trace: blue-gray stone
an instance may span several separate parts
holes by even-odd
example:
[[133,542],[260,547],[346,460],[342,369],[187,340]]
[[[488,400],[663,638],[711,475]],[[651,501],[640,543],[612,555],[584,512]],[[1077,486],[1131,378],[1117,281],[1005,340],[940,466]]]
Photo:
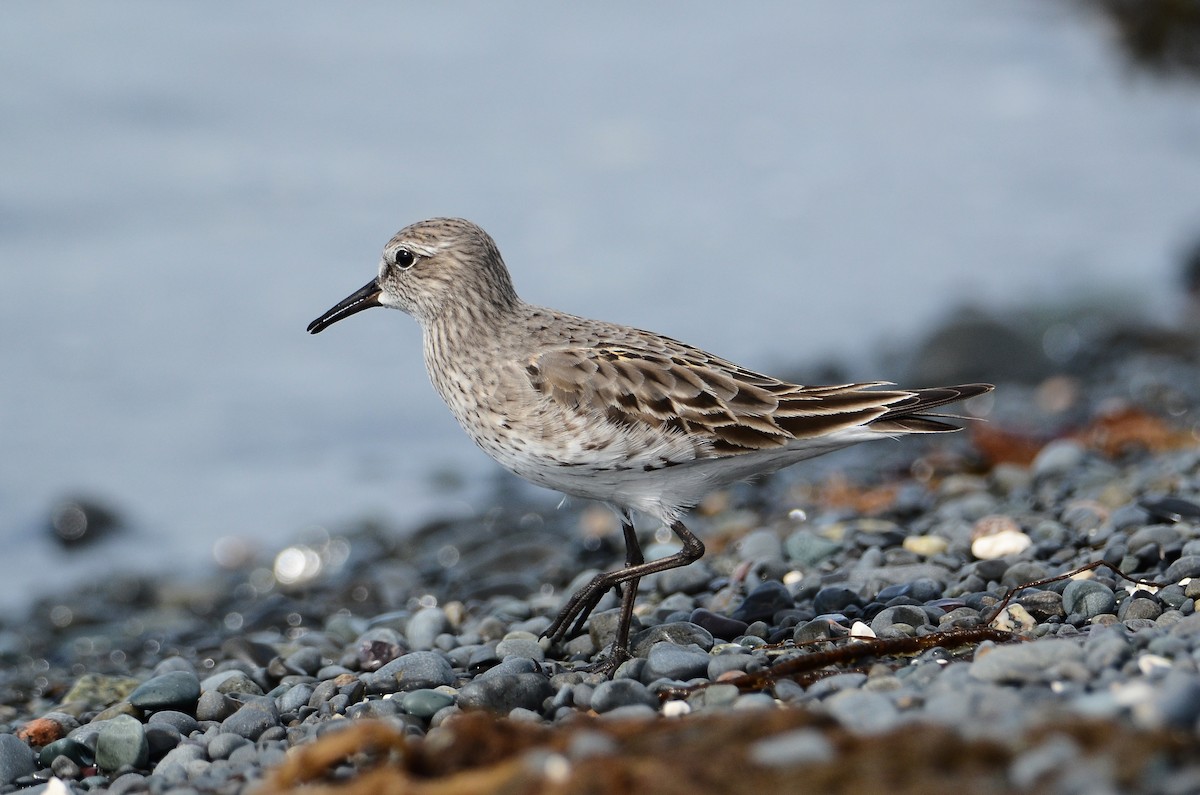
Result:
[[819,615],[834,613],[840,613],[850,607],[862,607],[865,603],[861,596],[854,590],[841,586],[827,586],[819,590],[813,599],[813,609]]
[[403,691],[434,688],[438,686],[452,684],[454,680],[453,668],[441,653],[430,651],[418,651],[406,654],[390,662],[375,672],[374,677],[390,677],[397,685],[396,689]]
[[228,695],[244,695],[261,696],[264,692],[260,685],[244,672],[239,670],[227,670],[208,677],[201,683],[201,691],[206,692],[214,691]]
[[0,786],[6,786],[21,778],[32,774],[36,770],[35,754],[27,744],[13,734],[0,734]]
[[207,755],[212,760],[228,758],[236,749],[251,743],[252,741],[239,734],[224,732],[219,734],[210,741],[207,748]]
[[658,698],[650,692],[648,688],[640,682],[628,679],[616,679],[603,682],[596,686],[590,697],[590,708],[598,713],[609,712],[617,708],[634,704],[643,704],[657,709],[659,702]]
[[1031,466],[1031,470],[1036,477],[1061,476],[1080,467],[1086,456],[1086,450],[1080,443],[1072,440],[1060,439],[1051,442],[1043,447],[1036,456]]
[[[897,625],[902,625],[898,630],[903,631],[903,625],[915,629],[929,623],[928,616],[920,607],[909,605],[899,605],[881,610],[871,622],[871,628],[876,634],[881,636],[890,630],[895,631]],[[904,630],[904,634],[909,635],[914,634]]]
[[273,700],[265,697],[258,697],[244,703],[240,708],[221,723],[222,730],[226,732],[232,732],[251,740],[255,740],[268,729],[279,725],[279,713]]
[[761,561],[772,561],[781,560],[783,553],[783,544],[779,537],[774,531],[762,529],[749,532],[737,542],[736,551],[742,560]]
[[694,644],[706,651],[713,647],[714,639],[711,633],[696,624],[689,622],[673,622],[656,625],[640,632],[631,639],[632,652],[635,657],[644,657],[655,644],[665,641],[680,646]]
[[98,734],[95,758],[97,766],[102,770],[112,772],[124,767],[142,768],[147,764],[149,757],[149,748],[143,726],[138,720],[128,715],[119,715],[107,721]]
[[848,730],[860,734],[878,734],[889,730],[896,726],[900,719],[898,711],[889,698],[877,692],[856,689],[837,692],[822,702],[830,714]]
[[150,712],[161,710],[178,710],[185,711],[194,709],[200,694],[200,681],[194,672],[177,670],[161,674],[142,683],[128,697],[129,702],[143,711]]
[[450,694],[430,689],[421,689],[406,693],[401,701],[401,709],[408,714],[423,718],[430,718],[441,709],[454,704],[455,700]]
[[803,568],[811,568],[836,554],[841,548],[840,544],[806,530],[800,530],[790,535],[785,541],[784,548],[788,557],[791,561]]
[[969,673],[974,678],[990,682],[1047,683],[1059,680],[1082,681],[1089,676],[1083,663],[1084,653],[1081,643],[1063,639],[1045,639],[1039,641],[996,646],[985,654],[977,656],[970,665]]
[[215,690],[210,690],[202,693],[197,703],[196,712],[196,718],[201,721],[211,720],[216,721],[223,720],[236,712],[240,704],[231,697]]
[[198,720],[187,713],[170,710],[164,710],[155,713],[148,718],[147,725],[158,723],[165,723],[174,727],[182,737],[187,737],[199,729]]
[[545,652],[536,640],[521,638],[513,638],[500,641],[496,647],[496,653],[502,660],[510,656],[541,661],[545,659]]
[[756,741],[747,748],[751,761],[763,767],[788,767],[832,761],[835,756],[835,750],[829,739],[817,729],[803,728],[783,732]]
[[428,651],[434,648],[434,644],[438,635],[447,631],[449,624],[445,611],[439,607],[427,607],[419,610],[409,619],[405,633],[410,648],[415,651]]
[[1089,619],[1097,615],[1112,613],[1116,606],[1116,600],[1113,590],[1107,586],[1094,580],[1071,580],[1064,588],[1062,593],[1063,609],[1066,615],[1081,615]]
[[184,781],[188,778],[188,764],[194,761],[204,760],[205,752],[201,746],[193,743],[185,743],[169,751],[158,763],[154,769],[154,777],[161,777],[172,784]]
[[682,646],[667,642],[659,642],[652,647],[646,657],[646,664],[641,676],[641,681],[648,684],[658,679],[664,679],[685,681],[697,677],[702,677],[706,674],[710,656],[700,647],[693,644]]
[[59,756],[65,756],[81,767],[86,767],[94,764],[94,751],[83,743],[73,738],[67,737],[52,742],[43,747],[38,756],[38,762],[43,767],[49,767],[55,758]]
[[713,637],[728,641],[745,633],[748,622],[720,615],[704,608],[697,608],[689,615],[689,621],[710,633]]
[[394,699],[372,699],[352,704],[345,709],[346,716],[353,719],[369,718],[380,719],[392,717],[401,714],[401,705],[398,700]]
[[759,620],[769,620],[779,611],[793,607],[794,601],[791,593],[783,583],[773,580],[768,580],[752,590],[741,604],[731,614],[732,618],[749,623]]
[[275,699],[280,713],[290,713],[298,711],[302,707],[307,706],[315,690],[314,684],[302,683],[293,686]]
[[518,707],[540,712],[543,702],[554,695],[554,689],[547,677],[538,673],[519,673],[480,677],[469,682],[460,689],[457,705],[464,710],[479,709],[505,714]]
[[1176,560],[1168,567],[1164,576],[1164,580],[1169,583],[1176,583],[1185,578],[1193,578],[1200,577],[1200,555],[1186,555]]
[[144,730],[151,757],[158,758],[179,744],[182,738],[180,733],[171,723],[158,722],[145,724]]

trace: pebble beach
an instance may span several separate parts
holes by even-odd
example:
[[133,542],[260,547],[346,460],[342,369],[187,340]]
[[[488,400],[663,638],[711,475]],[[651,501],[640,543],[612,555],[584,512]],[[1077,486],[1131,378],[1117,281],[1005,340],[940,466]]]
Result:
[[[966,410],[980,419],[951,438],[863,445],[712,496],[692,516],[709,552],[699,563],[642,580],[631,658],[609,679],[589,671],[613,637],[617,597],[606,596],[583,633],[554,648],[540,637],[568,594],[623,559],[619,528],[607,512],[582,503],[555,508],[501,488],[485,515],[432,522],[414,531],[364,521],[194,579],[114,573],[63,585],[22,620],[0,624],[0,792],[221,793],[287,791],[543,792],[722,792],[808,781],[820,791],[1200,792],[1200,420],[1195,338],[1181,331],[1113,326],[1012,380]],[[971,359],[971,335],[949,333],[964,349],[938,351],[939,362],[1003,371],[1006,362]],[[648,558],[672,552],[668,537],[643,528]],[[1108,564],[1020,591],[999,611],[1006,592],[1099,562]]]

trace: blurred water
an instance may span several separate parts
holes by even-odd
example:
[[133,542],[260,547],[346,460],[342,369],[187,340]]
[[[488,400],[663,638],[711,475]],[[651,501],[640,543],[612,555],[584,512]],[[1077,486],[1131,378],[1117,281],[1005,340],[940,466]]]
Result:
[[[1094,20],[1071,4],[838,3],[527,5],[262,2],[232,6],[144,2],[6,2],[0,30],[0,459],[0,536],[14,552],[0,556],[0,604],[115,565],[175,571],[203,564],[220,536],[244,537],[271,549],[303,527],[376,513],[403,525],[484,499],[479,488],[449,493],[431,487],[431,472],[458,471],[469,484],[487,482],[493,467],[460,433],[425,381],[416,326],[401,314],[375,310],[311,339],[304,325],[373,275],[380,247],[400,225],[438,213],[472,217],[495,235],[526,299],[666,332],[762,369],[866,353],[884,340],[915,335],[961,301],[999,308],[1100,287],[1125,291],[1168,313],[1175,256],[1200,220],[1200,106],[1194,89],[1131,74]],[[66,557],[45,539],[45,520],[56,498],[80,492],[104,498],[135,524],[127,537]]]

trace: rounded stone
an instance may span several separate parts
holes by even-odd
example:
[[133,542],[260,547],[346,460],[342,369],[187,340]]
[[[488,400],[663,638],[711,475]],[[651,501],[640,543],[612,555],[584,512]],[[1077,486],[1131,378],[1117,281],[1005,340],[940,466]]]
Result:
[[1062,594],[1063,611],[1068,615],[1079,614],[1089,619],[1100,614],[1112,613],[1116,605],[1116,600],[1113,590],[1107,586],[1094,580],[1072,580],[1064,588]]
[[0,734],[0,785],[6,786],[21,778],[32,774],[36,769],[35,754],[27,744],[13,734]]
[[[82,767],[87,767],[94,764],[94,751],[83,743],[73,738],[62,738],[43,747],[38,756],[38,762],[43,767],[49,767],[55,758],[63,756]],[[0,774],[0,779],[4,778]]]
[[434,648],[434,644],[438,635],[448,630],[449,622],[445,611],[439,607],[427,607],[419,610],[411,616],[407,624],[405,635],[411,648],[415,651],[428,651]]
[[642,682],[649,683],[659,679],[678,680],[683,681],[698,677],[702,677],[706,674],[710,657],[703,649],[693,644],[682,646],[666,642],[659,642],[652,647],[646,657],[646,664],[641,676]]
[[187,713],[170,710],[164,710],[155,713],[148,718],[147,725],[158,723],[165,723],[174,727],[182,737],[187,737],[199,729],[198,720]]
[[107,721],[98,734],[95,758],[97,767],[106,771],[115,771],[125,766],[142,769],[147,763],[149,758],[149,748],[143,726],[137,719],[127,715],[120,715]]
[[140,685],[127,697],[130,703],[147,712],[162,710],[179,710],[184,711],[194,709],[201,692],[200,682],[196,674],[190,671],[176,670],[153,677]]
[[713,637],[728,641],[745,633],[748,622],[720,615],[704,608],[697,608],[689,615],[689,621],[710,633]]
[[827,586],[819,590],[813,598],[813,608],[818,615],[834,613],[841,613],[851,607],[862,607],[865,603],[861,596],[854,590],[841,586]]
[[462,687],[459,694],[458,706],[464,710],[479,709],[505,714],[516,708],[522,708],[540,712],[543,702],[554,695],[554,689],[548,678],[538,673],[499,674],[476,678]]
[[915,629],[929,623],[928,615],[920,607],[909,605],[900,605],[886,608],[877,614],[871,623],[872,630],[878,635],[899,625],[903,626],[898,628],[906,634],[913,634],[902,628],[906,626]]
[[789,559],[802,568],[811,568],[836,554],[841,548],[840,544],[806,530],[800,530],[789,535],[784,544],[784,548]]
[[635,680],[627,679],[616,679],[601,682],[591,694],[590,703],[591,709],[598,713],[605,713],[621,707],[637,704],[646,705],[657,709],[660,700],[643,684]]
[[672,622],[651,627],[638,633],[632,640],[631,644],[634,656],[645,657],[651,648],[656,644],[664,641],[678,645],[694,644],[704,651],[711,649],[715,643],[711,633],[696,624],[689,622]]
[[442,654],[431,651],[418,651],[406,654],[388,663],[376,672],[375,677],[391,677],[397,685],[396,689],[405,691],[434,688],[438,686],[452,684],[454,680],[453,669]]
[[255,740],[268,729],[279,725],[279,713],[273,699],[263,697],[253,699],[243,704],[240,708],[221,723],[222,731],[234,733],[251,740]]
[[777,612],[794,606],[794,601],[791,593],[783,583],[774,580],[770,580],[763,583],[751,591],[739,607],[731,613],[732,618],[749,624],[757,620],[770,620]]
[[536,640],[521,638],[513,638],[500,641],[496,647],[496,654],[502,659],[512,656],[540,661],[545,660],[545,652]]
[[455,703],[454,697],[444,692],[431,689],[420,689],[406,693],[401,702],[401,708],[405,713],[422,718],[430,718],[440,710]]

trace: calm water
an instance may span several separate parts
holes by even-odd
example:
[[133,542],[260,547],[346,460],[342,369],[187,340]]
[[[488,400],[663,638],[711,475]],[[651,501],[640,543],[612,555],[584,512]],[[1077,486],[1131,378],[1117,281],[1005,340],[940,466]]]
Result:
[[[614,4],[580,9],[551,4],[319,4],[288,1],[213,9],[209,3],[5,3],[0,35],[0,393],[0,535],[14,552],[0,556],[0,604],[115,565],[172,571],[204,565],[220,537],[242,537],[270,550],[305,528],[376,514],[402,525],[482,500],[480,487],[448,492],[431,487],[434,472],[458,471],[469,484],[486,483],[495,469],[459,432],[425,381],[416,326],[399,313],[374,310],[312,339],[305,324],[372,276],[380,247],[403,224],[438,213],[472,217],[496,236],[526,299],[670,333],[762,369],[868,353],[885,340],[912,338],[963,301],[998,308],[1100,288],[1123,290],[1168,313],[1176,258],[1200,222],[1200,97],[1194,87],[1155,81],[1128,70],[1097,21],[1070,4],[864,3],[847,12],[838,4]],[[66,557],[45,539],[44,522],[57,498],[81,492],[110,502],[134,527],[124,538]]]

